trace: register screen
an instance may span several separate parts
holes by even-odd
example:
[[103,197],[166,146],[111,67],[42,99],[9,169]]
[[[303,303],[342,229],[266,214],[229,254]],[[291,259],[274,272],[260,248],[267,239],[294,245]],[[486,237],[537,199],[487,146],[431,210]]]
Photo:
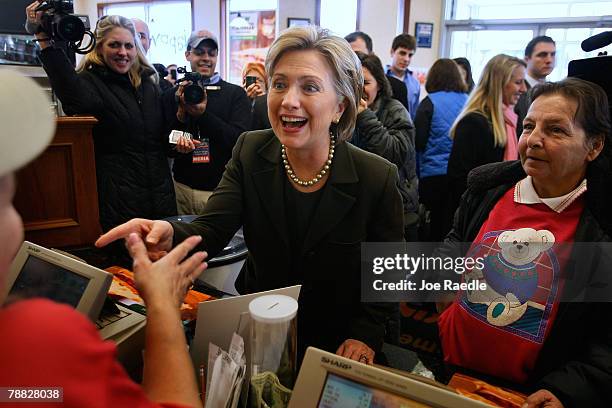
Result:
[[328,374],[318,406],[320,408],[342,408],[346,407],[357,408],[397,408],[409,406],[413,406],[415,401],[393,394],[387,391],[371,387],[336,375],[328,372]]
[[64,268],[45,261],[37,257],[29,256],[9,293],[9,296],[22,299],[36,297],[42,297],[70,305],[76,308],[80,302],[81,298],[87,287],[89,279]]

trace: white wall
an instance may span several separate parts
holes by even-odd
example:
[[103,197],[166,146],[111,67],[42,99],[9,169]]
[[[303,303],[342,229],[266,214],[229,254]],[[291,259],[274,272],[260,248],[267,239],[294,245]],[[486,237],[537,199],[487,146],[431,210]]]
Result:
[[95,24],[98,18],[97,7],[97,3],[113,3],[121,0],[105,0],[101,1],[95,0],[74,0],[74,9],[75,13],[80,14],[86,14],[89,16],[92,29],[95,28]]
[[[220,0],[193,0],[193,8],[195,28],[205,28],[218,35],[220,31]],[[126,0],[74,0],[75,13],[82,14],[88,14],[93,26],[97,20],[97,3],[112,3]]]
[[194,26],[195,29],[206,29],[214,33],[219,39],[221,28],[220,24],[221,20],[220,13],[221,13],[220,4],[220,0],[193,0]]
[[381,59],[383,63],[387,63],[390,55],[390,50],[393,38],[401,32],[403,19],[403,14],[400,15],[400,10],[399,3],[403,0],[362,0],[361,2],[359,31],[362,31],[370,35],[373,41],[373,50]]
[[278,21],[279,32],[287,28],[287,18],[291,17],[294,18],[309,18],[313,25],[315,21],[316,5],[316,0],[279,0]]
[[[402,32],[404,16],[401,9],[402,0],[361,0],[360,19],[360,25],[359,30],[367,33],[372,37],[374,45],[374,51],[385,64],[390,63],[390,50],[393,38]],[[418,71],[428,69],[439,57],[442,22],[442,15],[444,0],[411,0],[408,34],[415,35],[415,22],[426,22],[434,24],[433,43],[431,48],[418,48],[410,66]]]
[[442,32],[442,16],[444,0],[412,0],[411,3],[409,23],[409,34],[415,35],[415,22],[425,22],[434,24],[432,48],[418,48],[416,53],[411,63],[411,67],[420,70],[422,69],[427,70],[440,56],[439,51]]

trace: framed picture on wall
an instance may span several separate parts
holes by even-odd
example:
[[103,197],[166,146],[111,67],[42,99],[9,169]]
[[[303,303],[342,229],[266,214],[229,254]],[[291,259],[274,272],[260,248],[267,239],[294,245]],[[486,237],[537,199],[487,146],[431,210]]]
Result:
[[433,24],[434,23],[417,22],[415,24],[415,35],[418,48],[432,48]]
[[311,24],[310,19],[311,18],[296,18],[291,17],[287,18],[287,25],[288,27],[292,27],[307,26]]

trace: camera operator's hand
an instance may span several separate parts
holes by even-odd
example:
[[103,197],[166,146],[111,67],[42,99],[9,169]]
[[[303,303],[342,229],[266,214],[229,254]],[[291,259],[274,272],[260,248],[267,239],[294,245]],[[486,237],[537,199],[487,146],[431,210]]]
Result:
[[201,144],[200,140],[194,139],[189,139],[182,136],[180,136],[177,141],[176,148],[177,152],[182,153],[191,153],[197,146]]
[[36,10],[42,2],[42,0],[36,0],[26,7],[26,17],[28,22],[34,24],[40,24],[43,13],[42,11],[38,11],[38,13]]
[[254,83],[250,85],[246,88],[246,90],[247,96],[251,99],[257,98],[256,97],[264,94],[264,92],[260,85],[258,83]]
[[[43,11],[36,11],[36,10],[42,2],[42,0],[37,0],[32,3],[26,7],[26,16],[28,25],[38,27],[41,23]],[[48,40],[48,35],[42,32],[35,34],[35,37],[39,40],[39,44],[42,49],[49,47]]]
[[184,96],[184,91],[185,87],[193,84],[189,81],[181,82],[176,92],[176,96],[179,101],[179,105],[177,113],[177,119],[182,122],[185,122],[185,116],[186,114],[193,117],[199,117],[205,112],[207,104],[207,97],[205,89],[204,92],[204,99],[201,103],[194,105],[189,104],[185,103]]

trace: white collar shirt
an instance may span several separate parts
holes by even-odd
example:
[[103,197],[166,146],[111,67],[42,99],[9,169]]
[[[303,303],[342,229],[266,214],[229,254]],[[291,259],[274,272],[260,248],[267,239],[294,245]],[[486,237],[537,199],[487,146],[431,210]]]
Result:
[[555,212],[560,213],[564,210],[587,190],[587,183],[585,179],[572,191],[560,197],[546,198],[540,198],[535,190],[531,176],[527,176],[516,184],[514,190],[514,203],[531,204],[543,203]]

